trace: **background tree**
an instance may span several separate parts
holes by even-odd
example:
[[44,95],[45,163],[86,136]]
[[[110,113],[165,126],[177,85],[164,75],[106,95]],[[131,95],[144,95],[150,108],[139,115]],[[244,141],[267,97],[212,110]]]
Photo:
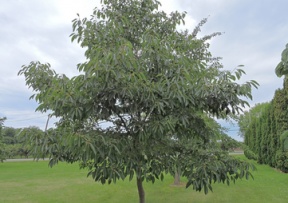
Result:
[[21,156],[19,154],[20,145],[18,144],[7,144],[9,145],[5,145],[5,158],[12,159],[16,157],[17,157]]
[[266,161],[261,160],[268,156],[267,155],[268,151],[267,150],[267,146],[268,142],[264,141],[268,139],[268,134],[263,133],[268,131],[269,126],[267,126],[268,120],[268,115],[271,104],[267,102],[267,103],[256,104],[255,106],[248,111],[241,115],[238,121],[238,123],[240,130],[241,135],[244,137],[244,143],[247,147],[244,147],[244,154],[249,158],[256,159],[259,163],[263,163]]
[[277,66],[275,70],[276,75],[279,77],[284,76],[282,75],[287,75],[288,73],[288,44],[286,44],[286,48],[283,51],[281,55],[281,60]]
[[[23,66],[19,73],[25,76],[26,84],[36,92],[32,97],[39,103],[37,110],[42,112],[51,111],[53,115],[60,119],[55,130],[48,130],[43,137],[33,139],[35,150],[42,154],[49,154],[51,167],[59,161],[75,162],[80,161],[83,167],[87,167],[92,178],[103,183],[110,183],[127,177],[131,180],[135,176],[140,202],[145,202],[145,195],[142,183],[144,180],[153,182],[157,179],[163,179],[163,173],[169,172],[175,162],[171,158],[179,154],[189,160],[182,169],[182,175],[187,178],[187,188],[191,185],[198,191],[204,189],[205,193],[212,189],[211,182],[229,182],[249,175],[249,164],[233,158],[215,148],[208,147],[214,144],[213,132],[203,117],[205,115],[225,118],[231,114],[238,114],[248,103],[244,98],[252,98],[251,89],[258,86],[257,82],[252,81],[241,84],[237,83],[244,71],[239,68],[233,72],[223,70],[218,58],[213,58],[208,50],[209,45],[207,41],[220,33],[216,33],[197,39],[197,34],[206,20],[201,21],[192,33],[176,30],[178,24],[184,23],[185,13],[174,12],[169,15],[162,11],[157,11],[160,4],[157,0],[134,1],[105,0],[101,9],[95,8],[91,19],[73,19],[73,32],[71,36],[72,41],[76,40],[86,50],[85,54],[87,61],[78,65],[79,75],[72,78],[57,74],[49,65],[38,62],[32,62],[27,66]],[[171,140],[172,136],[178,140],[191,140],[189,147]],[[104,128],[103,123],[110,124]]]
[[224,132],[219,140],[219,143],[222,150],[230,152],[235,150],[237,148],[241,147],[241,143],[237,141],[226,134]]
[[19,129],[11,127],[5,127],[5,126],[1,128],[1,135],[0,133],[1,139],[1,149],[2,159],[7,159],[7,158],[11,159],[16,157],[21,158],[27,158],[32,154],[31,149],[31,140],[28,140],[32,137],[34,138],[38,136],[39,138],[39,134],[43,133],[43,131],[37,127],[19,128]]
[[245,135],[245,133],[250,126],[251,123],[253,119],[261,117],[261,116],[263,113],[265,107],[269,105],[270,105],[268,101],[267,103],[256,104],[255,106],[248,111],[243,112],[243,114],[239,115],[238,123],[240,131],[240,135],[244,137]]
[[16,138],[17,133],[17,129],[10,127],[5,127],[2,129],[3,143],[8,144],[16,144],[17,142],[17,136]]
[[44,133],[39,127],[33,126],[29,126],[31,127],[23,128],[19,133],[18,139],[19,143],[19,146],[17,152],[18,155],[28,158],[30,155],[34,157],[37,156],[42,158],[46,158],[44,157],[48,154],[41,154],[41,152],[39,151],[34,151],[38,148],[33,147],[33,145],[35,145],[39,146],[43,143],[38,141],[40,141],[40,137],[42,139],[44,135]]
[[284,133],[288,130],[288,112],[287,110],[288,96],[287,69],[288,65],[287,61],[288,53],[287,44],[285,49],[282,53],[281,62],[277,66],[275,70],[277,76],[279,77],[284,76],[283,88],[276,90],[273,98],[271,102],[259,104],[254,107],[240,116],[239,123],[241,133],[245,136],[245,143],[247,146],[245,149],[245,155],[249,158],[256,159],[259,163],[263,163],[278,168],[284,172],[288,172],[288,153],[283,148],[283,143],[286,138],[283,138],[288,134]]
[[2,132],[3,124],[6,119],[5,116],[4,118],[0,118],[0,162],[4,162],[2,161],[5,160],[5,152],[4,145],[2,141],[3,139]]

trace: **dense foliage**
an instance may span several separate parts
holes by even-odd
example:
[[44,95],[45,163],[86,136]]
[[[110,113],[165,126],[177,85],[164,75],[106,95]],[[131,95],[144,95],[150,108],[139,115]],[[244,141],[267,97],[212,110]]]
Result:
[[275,70],[276,75],[279,77],[284,76],[282,75],[287,75],[288,73],[288,44],[286,44],[286,48],[283,51],[281,55],[281,60],[277,66]]
[[36,92],[32,97],[39,103],[37,110],[44,112],[50,110],[52,114],[60,119],[55,130],[48,130],[43,138],[34,137],[35,150],[42,154],[49,154],[51,167],[59,161],[75,162],[80,161],[83,167],[88,167],[92,178],[103,183],[115,182],[119,179],[136,177],[140,201],[144,203],[145,197],[142,182],[162,179],[164,173],[175,169],[175,157],[177,157],[183,176],[187,177],[187,187],[192,185],[195,190],[207,192],[212,189],[212,182],[229,182],[244,177],[248,178],[250,165],[246,163],[229,156],[227,152],[218,147],[215,136],[215,131],[207,121],[207,117],[215,116],[223,118],[239,113],[249,103],[245,100],[251,98],[251,89],[258,86],[257,82],[251,81],[241,84],[237,82],[245,72],[240,69],[233,71],[224,71],[218,58],[214,58],[208,50],[208,40],[221,33],[215,33],[198,39],[197,34],[207,19],[202,20],[192,33],[177,30],[177,25],[184,23],[185,13],[174,12],[169,15],[157,9],[161,4],[155,0],[132,1],[104,0],[102,8],[94,10],[91,19],[74,19],[73,26],[72,41],[76,40],[86,50],[85,54],[87,61],[78,65],[79,75],[71,78],[58,74],[47,64],[32,62],[20,70],[19,74],[25,76],[26,84]]
[[[30,142],[30,141],[26,139],[30,137],[34,137],[38,134],[44,133],[42,130],[36,127],[20,128],[7,127],[2,125],[1,129],[0,132],[0,143],[1,147],[0,148],[1,160],[7,159],[20,158],[26,158],[34,156],[32,154]],[[4,120],[2,118],[2,124]]]
[[[247,146],[245,154],[249,158],[257,159],[258,163],[263,163],[280,169],[284,172],[288,172],[288,147],[287,149],[288,141],[287,135],[288,125],[288,113],[287,109],[288,99],[288,79],[286,75],[284,78],[283,88],[275,91],[275,94],[271,102],[259,104],[254,107],[240,116],[239,122],[240,130],[245,139],[245,143]],[[287,65],[287,45],[282,54],[282,59],[276,68],[276,73],[278,76],[285,75],[287,70],[285,69]],[[279,69],[280,65],[283,69]]]

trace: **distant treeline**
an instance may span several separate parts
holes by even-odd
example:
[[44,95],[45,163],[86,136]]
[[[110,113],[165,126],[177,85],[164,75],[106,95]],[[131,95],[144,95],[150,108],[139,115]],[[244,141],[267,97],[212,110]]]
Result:
[[[40,129],[38,127],[20,128],[6,127],[2,125],[1,127],[0,125],[0,161],[2,161],[6,159],[17,158],[27,158],[32,156],[31,153],[31,149],[32,151],[31,145],[27,139],[27,134],[43,134],[44,132]],[[5,119],[2,118],[2,124]]]

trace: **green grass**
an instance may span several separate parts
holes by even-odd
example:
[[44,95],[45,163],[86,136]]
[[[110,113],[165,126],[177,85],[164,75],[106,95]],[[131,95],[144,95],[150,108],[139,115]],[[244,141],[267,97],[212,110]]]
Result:
[[[135,180],[130,181],[120,181],[115,184],[107,185],[103,185],[86,177],[87,171],[83,170],[79,170],[78,164],[70,164],[62,163],[50,169],[47,161],[31,162],[5,162],[0,165],[0,202],[9,203],[9,202],[34,203],[65,203],[82,202],[131,203],[138,202],[138,195]],[[207,195],[192,190],[192,188],[185,189],[185,186],[179,187],[172,186],[173,177],[167,175],[163,182],[159,181],[154,184],[148,183],[144,184],[146,195],[146,202],[151,203],[165,202],[166,203],[186,203],[190,202],[197,203],[258,203],[283,203],[288,202],[288,174],[284,174],[264,165],[260,165],[256,164],[257,171],[253,172],[254,180],[241,180],[229,186],[222,184],[215,184],[213,188],[214,192]]]

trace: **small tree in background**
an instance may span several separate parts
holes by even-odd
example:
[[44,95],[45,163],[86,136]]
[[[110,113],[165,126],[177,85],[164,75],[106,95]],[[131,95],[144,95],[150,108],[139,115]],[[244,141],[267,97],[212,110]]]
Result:
[[[20,70],[19,74],[25,76],[26,84],[36,92],[32,97],[39,103],[37,110],[42,112],[51,111],[53,115],[60,119],[55,130],[48,130],[44,137],[34,139],[35,151],[50,155],[50,167],[60,161],[72,162],[80,161],[83,167],[89,167],[89,173],[96,182],[109,183],[128,177],[131,181],[135,176],[140,202],[145,202],[145,192],[142,184],[144,180],[153,182],[157,179],[163,179],[163,174],[171,170],[176,162],[172,157],[179,156],[182,174],[187,178],[187,188],[191,185],[198,191],[204,189],[205,193],[212,189],[211,182],[229,182],[244,177],[248,178],[250,165],[232,157],[217,148],[210,146],[215,145],[213,131],[203,117],[214,116],[225,118],[231,114],[237,114],[249,103],[242,98],[251,98],[251,88],[259,86],[254,80],[243,84],[237,83],[244,71],[238,68],[235,72],[223,71],[218,58],[213,58],[208,50],[209,45],[207,41],[220,33],[216,33],[197,39],[197,34],[206,20],[201,21],[192,33],[176,30],[177,25],[184,23],[185,13],[173,12],[169,16],[164,12],[158,10],[160,3],[155,0],[131,1],[104,0],[102,8],[94,10],[91,19],[73,19],[73,32],[71,36],[72,41],[76,40],[86,50],[85,54],[87,61],[78,65],[79,75],[72,78],[57,74],[49,65],[38,62],[32,62]],[[189,145],[183,144],[182,140],[189,140]]]
[[283,132],[280,137],[280,146],[276,153],[276,162],[277,168],[278,168],[282,171],[286,173],[288,173],[288,132],[287,130]]
[[8,144],[16,144],[18,142],[17,139],[16,134],[17,136],[17,129],[16,129],[12,127],[5,127],[2,129],[3,143],[10,145]]
[[[30,156],[34,156],[36,155],[39,157],[45,158],[47,155],[48,154],[42,154],[42,151],[46,151],[44,149],[40,150],[36,147],[33,146],[43,146],[43,139],[44,133],[39,127],[33,126],[29,126],[31,127],[23,128],[22,128],[18,135],[17,140],[18,138],[19,145],[17,153],[22,157],[23,156],[27,158]],[[34,151],[37,150],[39,151]]]
[[2,141],[3,137],[2,134],[2,130],[3,124],[6,119],[5,116],[4,118],[0,118],[0,162],[4,162],[2,161],[5,160],[5,152],[4,145]]

